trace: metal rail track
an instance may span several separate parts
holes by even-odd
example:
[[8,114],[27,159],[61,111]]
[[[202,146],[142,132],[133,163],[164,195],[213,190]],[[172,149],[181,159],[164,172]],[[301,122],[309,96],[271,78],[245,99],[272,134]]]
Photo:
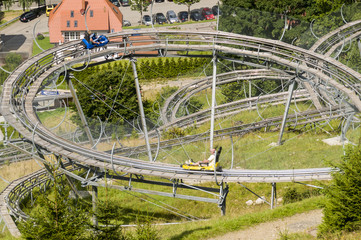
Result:
[[[327,59],[315,53],[275,41],[255,38],[220,32],[191,33],[187,32],[163,31],[137,31],[137,33],[149,36],[157,36],[158,42],[146,45],[129,46],[127,51],[131,52],[155,50],[179,51],[186,50],[200,50],[207,51],[215,49],[219,51],[239,55],[245,54],[274,61],[278,61],[282,64],[312,73],[340,90],[350,99],[349,103],[359,110],[361,105],[358,98],[359,90],[355,85],[361,77],[355,72],[351,70],[345,71],[345,67],[332,59]],[[68,43],[58,48],[42,53],[19,67],[6,81],[2,98],[1,110],[6,120],[28,139],[32,141],[34,132],[34,142],[46,149],[84,164],[111,168],[109,154],[88,149],[78,146],[59,138],[45,128],[40,124],[36,125],[38,121],[33,110],[32,103],[41,84],[47,76],[48,71],[52,72],[60,68],[54,59],[63,63],[65,57],[75,57],[79,56],[79,43]],[[119,171],[125,171],[138,174],[146,174],[173,178],[194,179],[203,178],[209,180],[214,180],[214,174],[189,172],[169,164],[155,163],[150,163],[118,156],[114,156],[114,166]],[[240,180],[237,174],[244,175],[234,170],[215,174],[228,182]],[[110,48],[92,54],[91,58],[109,54],[120,50]],[[115,37],[127,37],[126,34],[119,33],[109,35],[110,40]],[[187,36],[188,44],[180,44],[180,36]],[[88,57],[84,56],[64,64],[82,61]],[[9,107],[5,103],[11,103],[12,109],[18,120],[16,120]],[[307,179],[301,174],[292,176],[302,179]],[[304,65],[293,62],[294,59],[304,62]],[[149,40],[142,40],[149,44]],[[307,178],[312,179],[308,173]],[[201,36],[204,40],[199,40]],[[201,41],[203,45],[198,45]]]
[[[59,47],[42,53],[20,65],[9,77],[4,84],[4,89],[1,99],[1,111],[7,121],[28,140],[32,141],[43,148],[65,158],[68,158],[85,165],[110,169],[114,168],[118,171],[172,178],[192,179],[213,181],[217,179],[229,182],[275,182],[302,181],[330,179],[330,168],[301,169],[287,170],[226,170],[214,173],[186,171],[172,164],[158,163],[152,163],[120,156],[113,156],[113,163],[109,162],[111,157],[108,153],[91,150],[67,141],[55,135],[40,124],[33,109],[33,101],[42,83],[47,80],[52,72],[60,69],[64,64],[69,65],[86,60],[87,56],[77,43],[70,42]],[[344,101],[356,110],[361,110],[361,105],[359,100],[360,90],[357,86],[361,78],[359,74],[349,69],[337,62],[306,50],[301,49],[280,42],[219,32],[192,33],[188,32],[160,31],[137,31],[137,33],[159,39],[155,42],[143,40],[144,45],[140,46],[126,41],[127,48],[121,43],[110,44],[108,48],[91,54],[90,58],[112,54],[116,54],[122,51],[124,56],[136,55],[140,51],[149,51],[156,50],[163,53],[167,51],[188,51],[197,50],[210,51],[214,49],[220,52],[231,53],[238,57],[245,55],[264,60],[277,62],[282,65],[317,76],[319,80],[325,82],[324,86],[333,87],[341,92]],[[254,124],[253,129],[273,125],[279,125],[280,118],[277,118]],[[247,126],[243,126],[238,129],[229,129],[223,130],[219,134],[233,134],[237,131],[246,131]],[[109,35],[109,39],[122,37],[127,40],[131,33],[118,33]],[[313,118],[324,120],[325,112],[316,111]],[[187,44],[181,43],[180,39],[187,35]],[[304,116],[304,123],[316,121]],[[334,109],[332,115],[337,118],[340,113]],[[75,60],[65,61],[69,57]],[[16,196],[9,194],[9,199]],[[253,126],[248,126],[250,132]],[[28,188],[22,186],[23,190]]]

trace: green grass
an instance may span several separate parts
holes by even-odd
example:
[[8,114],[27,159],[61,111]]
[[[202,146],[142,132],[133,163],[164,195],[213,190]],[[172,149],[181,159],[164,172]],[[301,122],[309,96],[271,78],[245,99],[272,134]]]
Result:
[[189,223],[175,226],[159,227],[159,232],[161,235],[162,239],[185,239],[189,240],[194,239],[208,239],[214,237],[223,235],[227,233],[248,228],[258,224],[288,217],[300,213],[320,208],[324,199],[323,197],[313,197],[315,198],[306,199],[300,202],[285,205],[272,210],[266,210],[255,213],[251,213],[236,217],[222,217],[198,223]]
[[[40,40],[36,40],[37,42],[40,46],[42,48],[45,50],[49,49],[53,47],[54,47],[54,45],[50,43],[50,41],[49,37],[45,37],[44,39]],[[36,55],[42,52],[42,50],[36,45],[35,40],[33,44],[33,49],[32,56]]]

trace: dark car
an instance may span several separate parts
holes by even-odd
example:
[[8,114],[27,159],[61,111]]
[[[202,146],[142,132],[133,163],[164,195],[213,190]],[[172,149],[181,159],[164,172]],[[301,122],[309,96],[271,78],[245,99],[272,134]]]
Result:
[[20,17],[20,21],[25,22],[27,22],[38,17],[39,16],[40,16],[39,14],[34,11],[31,11],[23,13]]
[[120,4],[118,0],[111,0],[111,1],[115,6],[120,7]]
[[191,14],[190,18],[194,21],[199,21],[204,20],[204,18],[201,13],[199,9],[195,9],[191,11]]
[[155,0],[155,2],[164,2],[164,0]]
[[123,19],[123,26],[127,27],[125,26],[131,26],[131,25],[130,21]]
[[122,7],[123,6],[129,6],[130,4],[129,5],[129,0],[121,0]]
[[188,21],[188,12],[184,11],[182,11],[178,13],[178,17],[179,21],[183,22]]
[[163,13],[155,13],[157,14],[153,15],[153,21],[158,24],[162,24],[167,23],[167,20]]
[[203,17],[207,20],[215,19],[214,15],[210,8],[203,8],[202,10],[201,8],[201,13]]
[[221,15],[222,13],[218,6],[219,5],[216,5],[212,7],[212,11],[215,16],[217,16],[218,15],[218,11],[219,11],[219,15]]

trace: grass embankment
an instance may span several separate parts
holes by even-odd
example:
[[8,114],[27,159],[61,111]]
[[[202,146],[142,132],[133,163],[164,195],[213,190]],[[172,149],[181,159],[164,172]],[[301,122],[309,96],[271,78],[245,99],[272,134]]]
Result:
[[[49,37],[44,37],[44,39],[38,40],[40,39],[36,39],[37,42],[42,49],[46,50],[51,48],[55,46],[54,45],[50,43],[50,41]],[[36,55],[42,52],[43,50],[40,49],[35,42],[35,40],[33,44],[33,49],[32,56]]]
[[163,240],[164,239],[198,239],[208,239],[214,237],[223,235],[227,233],[248,228],[258,224],[288,217],[300,213],[320,208],[324,198],[322,197],[313,197],[315,198],[306,199],[300,202],[285,205],[272,210],[269,209],[254,213],[249,213],[236,217],[226,217],[217,218],[207,221],[195,223],[193,222],[175,226],[159,227],[159,232]]
[[[294,130],[291,128],[287,128],[283,137],[284,143],[279,146],[274,144],[278,142],[279,134],[279,130],[275,129],[262,129],[258,131],[248,133],[242,136],[235,136],[231,139],[227,137],[215,140],[214,145],[223,147],[220,162],[224,169],[232,167],[238,169],[293,169],[306,168],[327,167],[329,162],[336,161],[342,156],[343,152],[342,146],[331,146],[321,141],[339,135],[338,129],[339,121],[332,121],[322,130],[311,125],[305,126],[302,131]],[[202,140],[191,143],[185,144],[181,147],[175,147],[161,150],[156,161],[178,164],[183,163],[189,157],[195,161],[201,160],[208,157],[209,142]],[[244,111],[234,116],[224,119],[217,120],[215,125],[217,129],[235,126],[241,122],[246,123],[250,123],[262,120],[255,111]],[[41,121],[46,127],[50,128],[55,126],[64,118],[64,108],[51,111],[38,113]],[[55,132],[59,134],[75,130],[76,126],[71,122],[70,117],[75,114],[68,110],[65,122]],[[264,118],[282,115],[285,106],[270,106],[261,113]],[[194,134],[207,132],[209,128],[209,123],[206,123],[201,126],[184,130],[185,134]],[[119,140],[125,146],[136,146],[144,143],[144,139],[124,138]],[[347,136],[350,141],[356,142],[361,132],[349,130]],[[103,143],[99,145],[101,150],[110,150],[113,143]],[[298,104],[299,110],[304,110],[308,105]],[[232,162],[232,140],[233,142],[233,165]],[[150,139],[155,142],[157,139]],[[144,159],[148,159],[145,155]]]

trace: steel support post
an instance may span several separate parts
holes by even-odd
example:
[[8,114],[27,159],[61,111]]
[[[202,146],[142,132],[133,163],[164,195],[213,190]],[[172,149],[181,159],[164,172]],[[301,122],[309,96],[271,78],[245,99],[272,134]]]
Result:
[[342,143],[347,140],[346,135],[346,133],[350,125],[350,123],[355,114],[355,112],[352,112],[348,117],[344,126],[341,130],[341,141]]
[[[65,175],[65,176],[70,186],[74,193],[76,198],[81,195],[79,193],[79,192],[76,187],[76,186],[73,182],[71,178],[66,174]],[[62,163],[62,159],[58,156],[57,157],[59,162],[62,169],[66,170],[63,161]]]
[[210,149],[213,149],[214,127],[215,107],[215,105],[216,97],[215,99],[216,87],[216,83],[217,65],[217,57],[215,51],[213,53],[213,70],[212,89],[212,93],[211,118],[210,137]]
[[8,125],[6,121],[4,123],[4,131],[5,129],[4,134],[5,132],[4,137],[4,141],[3,142],[6,147],[8,140],[8,136],[7,131]]
[[[248,98],[250,99],[252,96],[252,85],[250,80],[248,81],[249,83],[249,94]],[[249,105],[250,109],[249,109],[251,112],[252,103],[253,102],[249,101]]]
[[284,131],[287,119],[290,106],[290,105],[292,98],[293,93],[296,80],[292,80],[291,84],[289,86],[288,92],[289,90],[288,98],[286,104],[286,106],[284,114],[280,131],[280,133],[278,141],[278,145],[281,145],[282,143],[282,138]]
[[276,190],[276,184],[274,181],[272,184],[271,202],[271,209],[274,209],[276,206],[276,204],[277,200],[276,202],[277,197]]
[[92,147],[94,146],[94,142],[90,129],[88,125],[81,106],[74,88],[72,84],[72,83],[71,79],[67,76],[67,82],[72,95],[73,99],[78,111],[80,117],[86,133]]
[[98,226],[98,222],[95,212],[96,214],[97,208],[98,191],[98,190],[97,186],[92,186],[92,209],[94,214],[93,217],[93,222],[94,226]]
[[130,60],[132,65],[135,82],[136,89],[138,101],[139,108],[141,116],[141,119],[143,130],[144,135],[147,148],[148,156],[150,162],[154,161],[153,160],[151,152],[151,149],[149,141],[147,129],[145,116],[143,107],[141,94],[138,77],[136,68],[135,59],[132,59]]
[[226,212],[226,199],[229,191],[229,187],[227,182],[225,188],[223,183],[223,181],[221,185],[220,183],[220,197],[218,206],[221,208],[221,215],[224,216],[225,216]]

